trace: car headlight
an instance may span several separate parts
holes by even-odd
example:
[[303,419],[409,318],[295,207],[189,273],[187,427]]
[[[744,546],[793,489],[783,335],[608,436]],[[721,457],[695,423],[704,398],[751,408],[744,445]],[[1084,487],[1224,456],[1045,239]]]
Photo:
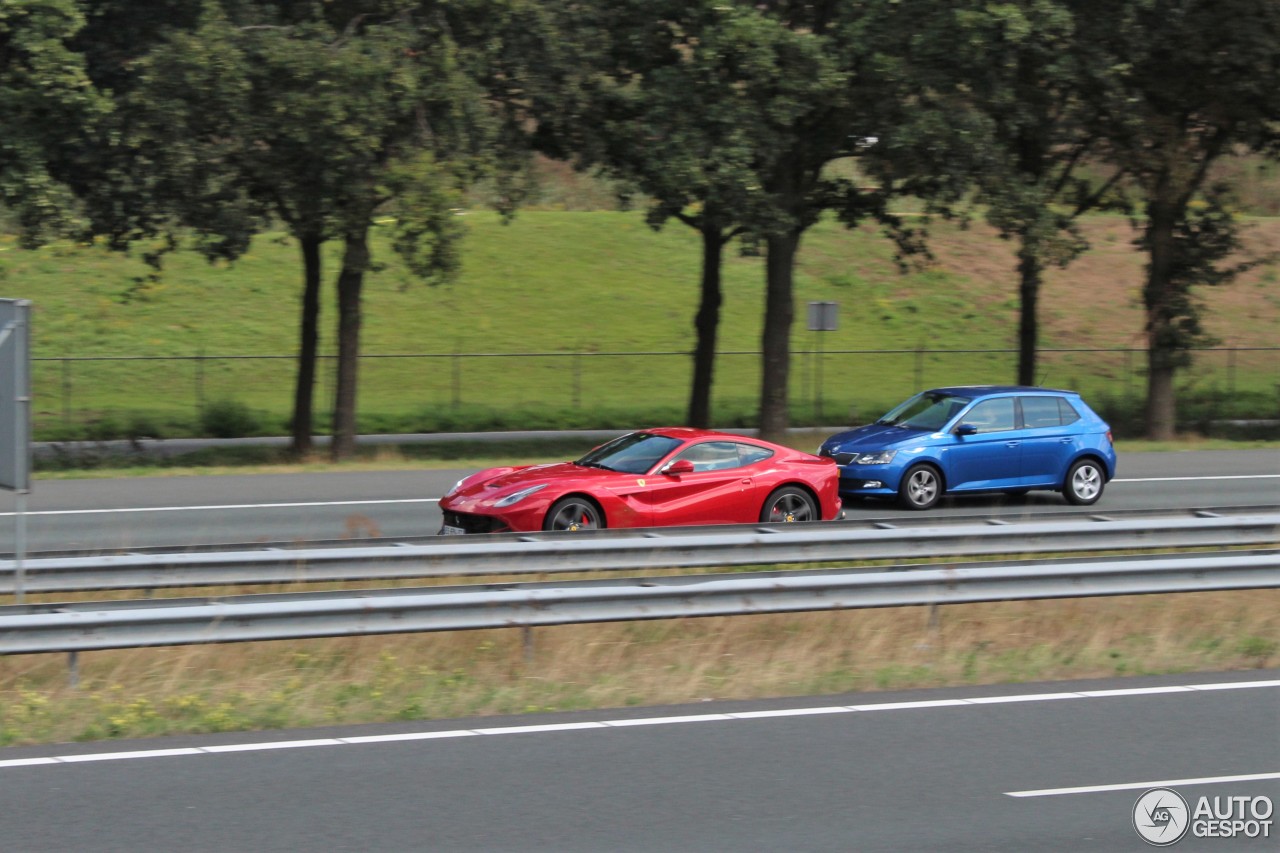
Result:
[[886,450],[876,452],[860,454],[853,460],[854,464],[869,465],[878,465],[890,463],[894,458],[896,454],[896,450]]
[[467,477],[464,477],[456,482],[450,489],[446,492],[445,497],[449,497],[453,495],[462,485],[466,481]]
[[545,488],[547,484],[538,484],[540,485],[531,486],[501,498],[494,502],[494,507],[505,507],[510,506]]

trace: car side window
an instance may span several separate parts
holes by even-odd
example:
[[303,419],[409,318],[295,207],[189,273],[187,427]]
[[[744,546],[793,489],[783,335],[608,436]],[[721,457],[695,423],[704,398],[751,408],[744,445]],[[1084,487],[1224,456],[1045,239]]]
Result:
[[773,451],[759,446],[746,444],[737,444],[738,449],[740,464],[744,466],[756,463],[767,459],[773,455]]
[[1013,397],[1003,397],[982,401],[974,406],[962,419],[962,423],[973,425],[978,433],[985,433],[1012,430],[1015,426],[1014,401]]
[[1078,421],[1081,417],[1078,411],[1071,404],[1066,398],[1057,398],[1062,425],[1067,425]]
[[1056,427],[1064,424],[1059,405],[1060,397],[1027,396],[1019,398],[1022,410],[1024,428],[1030,429]]
[[743,446],[731,441],[712,441],[697,444],[683,451],[675,458],[686,460],[692,463],[696,472],[732,469],[749,463],[743,462],[738,449]]

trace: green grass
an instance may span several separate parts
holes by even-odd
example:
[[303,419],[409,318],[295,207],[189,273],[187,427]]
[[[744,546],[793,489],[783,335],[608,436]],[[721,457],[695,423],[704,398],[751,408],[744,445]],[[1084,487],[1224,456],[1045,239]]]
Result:
[[[367,433],[522,428],[613,428],[682,421],[688,392],[700,253],[695,232],[678,224],[654,233],[638,213],[529,211],[505,226],[492,213],[469,213],[463,272],[456,283],[429,288],[408,277],[380,238],[374,240],[381,268],[366,279],[358,426]],[[265,235],[234,265],[210,266],[190,252],[171,255],[157,281],[140,260],[93,247],[57,246],[27,253],[0,242],[0,278],[7,296],[33,300],[33,379],[35,438],[49,440],[214,434],[211,414],[239,406],[238,435],[285,434],[292,401],[301,273],[297,246],[280,235]],[[796,273],[791,394],[794,423],[842,424],[874,417],[924,384],[1008,382],[1014,375],[1017,302],[1010,247],[984,230],[935,225],[936,265],[902,274],[893,261],[890,244],[869,227],[852,231],[823,222],[806,234]],[[1141,315],[1135,304],[1141,269],[1124,219],[1091,219],[1095,248],[1086,264],[1049,274],[1042,317],[1044,348],[1113,350],[1041,353],[1045,382],[1080,389],[1118,426],[1140,421],[1143,358],[1115,350],[1141,349]],[[713,415],[719,426],[751,426],[756,416],[764,272],[761,259],[739,257],[727,251]],[[1180,382],[1183,424],[1193,430],[1215,418],[1274,416],[1279,409],[1273,353],[1202,354]],[[1267,270],[1224,291],[1234,302],[1207,302],[1207,326],[1229,347],[1272,346],[1280,311]],[[332,393],[333,301],[330,284],[339,262],[335,244],[327,253],[317,417],[325,430]],[[806,301],[839,301],[840,329],[819,335],[805,330]]]

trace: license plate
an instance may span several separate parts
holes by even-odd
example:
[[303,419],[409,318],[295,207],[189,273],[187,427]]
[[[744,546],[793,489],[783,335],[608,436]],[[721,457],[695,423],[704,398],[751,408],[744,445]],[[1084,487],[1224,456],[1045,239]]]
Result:
[[443,525],[440,533],[443,535],[456,535],[465,534],[465,530],[463,528],[447,525]]

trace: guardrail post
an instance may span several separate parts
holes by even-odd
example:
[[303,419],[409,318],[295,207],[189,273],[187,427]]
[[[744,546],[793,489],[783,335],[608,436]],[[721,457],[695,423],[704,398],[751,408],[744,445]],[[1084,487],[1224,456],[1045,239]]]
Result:
[[524,663],[529,664],[533,662],[535,650],[531,626],[526,625],[521,628],[522,646]]
[[78,651],[72,651],[68,653],[68,667],[69,687],[72,689],[78,689],[80,681],[79,676],[78,655]]

